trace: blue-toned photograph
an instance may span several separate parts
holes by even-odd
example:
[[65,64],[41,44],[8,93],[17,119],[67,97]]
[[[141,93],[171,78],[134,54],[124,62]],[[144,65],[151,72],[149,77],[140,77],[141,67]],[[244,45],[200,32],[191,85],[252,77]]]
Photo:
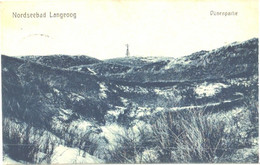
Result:
[[139,1],[135,0],[121,1],[104,0],[102,1],[86,1],[60,3],[28,2],[1,2],[1,79],[2,109],[2,159],[4,164],[93,164],[118,163],[122,164],[161,163],[259,163],[259,117],[258,106],[259,81],[258,58],[259,53],[258,24],[258,1],[196,1]]

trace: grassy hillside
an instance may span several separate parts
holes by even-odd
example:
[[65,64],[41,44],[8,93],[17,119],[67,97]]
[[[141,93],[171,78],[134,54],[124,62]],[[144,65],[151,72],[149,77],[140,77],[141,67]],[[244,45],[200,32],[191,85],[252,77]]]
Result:
[[102,61],[85,56],[27,56],[18,58],[2,55],[2,101],[3,123],[3,143],[4,159],[22,163],[131,163],[241,163],[258,162],[258,39],[252,39],[244,42],[229,45],[210,51],[201,51],[181,58],[135,57],[121,58]]

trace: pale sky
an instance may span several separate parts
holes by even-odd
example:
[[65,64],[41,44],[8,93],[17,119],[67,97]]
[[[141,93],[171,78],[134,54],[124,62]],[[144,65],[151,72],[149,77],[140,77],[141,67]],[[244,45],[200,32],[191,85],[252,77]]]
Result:
[[[128,0],[124,1],[116,0],[76,1],[64,1],[27,2],[1,2],[1,54],[12,55],[47,55],[56,54],[79,55],[86,55],[102,59],[121,57],[125,57],[126,49],[125,44],[130,44],[130,56],[159,56],[178,57],[190,54],[197,51],[214,49],[236,41],[244,41],[258,36],[259,25],[258,18],[258,0],[160,0],[150,1],[134,0]],[[13,12],[22,13],[47,12],[47,18],[13,18]],[[49,12],[56,13],[66,13],[70,12],[78,14],[76,19],[68,18],[61,19],[57,18],[49,18]],[[213,10],[221,12],[238,12],[238,16],[211,16],[209,12]]]

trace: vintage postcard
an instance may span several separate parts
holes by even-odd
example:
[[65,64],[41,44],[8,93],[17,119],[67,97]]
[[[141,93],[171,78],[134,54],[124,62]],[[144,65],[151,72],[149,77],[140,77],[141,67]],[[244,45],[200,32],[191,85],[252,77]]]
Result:
[[67,164],[118,163],[122,164],[155,163],[259,163],[259,114],[258,110],[259,74],[258,66],[259,40],[259,0],[85,0],[74,1],[70,0],[56,1],[40,0],[42,1],[0,1],[1,31],[1,68],[2,158],[3,164]]

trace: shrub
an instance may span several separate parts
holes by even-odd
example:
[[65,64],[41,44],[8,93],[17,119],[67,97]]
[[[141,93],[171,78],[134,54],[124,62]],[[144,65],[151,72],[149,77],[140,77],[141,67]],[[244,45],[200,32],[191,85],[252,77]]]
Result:
[[209,113],[201,109],[192,109],[185,111],[165,112],[156,118],[152,117],[150,121],[151,127],[151,131],[146,131],[146,127],[140,127],[137,136],[133,136],[129,131],[122,135],[120,135],[118,142],[118,146],[115,150],[111,151],[111,162],[116,163],[191,163],[208,163],[231,162],[237,161],[232,157],[237,153],[242,153],[241,149],[251,147],[249,134],[254,128],[254,126],[250,120],[251,111],[244,107],[243,107],[233,109],[228,112],[221,112]]

